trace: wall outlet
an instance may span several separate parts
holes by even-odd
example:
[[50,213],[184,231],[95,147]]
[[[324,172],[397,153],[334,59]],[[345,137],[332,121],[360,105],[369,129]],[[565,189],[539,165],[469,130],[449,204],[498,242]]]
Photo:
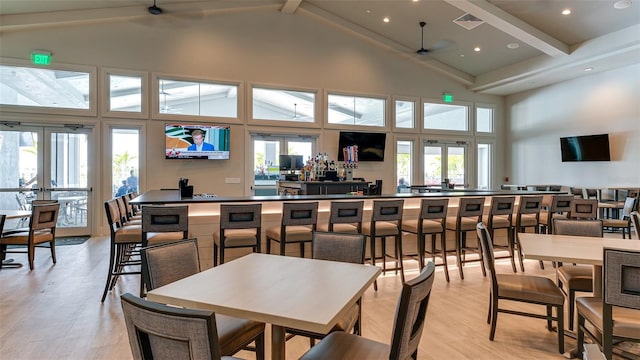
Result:
[[241,179],[239,178],[225,178],[225,183],[230,184],[239,184],[241,181]]

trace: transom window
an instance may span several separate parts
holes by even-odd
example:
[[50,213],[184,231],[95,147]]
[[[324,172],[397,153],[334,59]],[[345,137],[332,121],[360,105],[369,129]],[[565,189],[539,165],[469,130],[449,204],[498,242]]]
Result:
[[33,107],[43,107],[67,109],[77,109],[86,110],[90,109],[90,72],[84,72],[59,70],[47,68],[38,68],[4,65],[0,65],[0,104]]
[[482,133],[494,133],[494,111],[493,107],[483,106],[476,106],[476,126],[477,132]]
[[385,107],[386,99],[367,97],[361,97],[348,95],[328,94],[328,122],[331,124],[385,127]]
[[468,106],[447,104],[429,103],[423,103],[424,111],[424,122],[423,129],[439,130],[462,131],[468,131],[469,127],[469,115]]
[[253,119],[268,120],[289,121],[310,123],[315,122],[315,110],[316,94],[312,92],[297,91],[291,90],[254,87],[252,91],[253,115]]
[[199,82],[183,81],[168,79],[158,79],[158,111],[162,114],[170,114],[215,117],[237,118],[238,114],[238,85],[234,84],[230,84],[207,82]]
[[395,124],[396,128],[405,128],[409,129],[415,127],[416,109],[416,102],[407,100],[395,100]]

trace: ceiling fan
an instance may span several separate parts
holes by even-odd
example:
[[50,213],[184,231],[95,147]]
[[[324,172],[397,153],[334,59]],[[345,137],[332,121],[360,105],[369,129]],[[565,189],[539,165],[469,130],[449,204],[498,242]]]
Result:
[[440,50],[450,46],[453,42],[449,40],[443,40],[439,41],[435,44],[429,49],[425,48],[424,45],[424,29],[426,25],[426,22],[422,21],[419,24],[421,28],[421,47],[415,52],[419,55],[425,55],[436,50]]
[[153,5],[148,8],[148,12],[153,15],[158,15],[162,14],[162,9],[157,6],[156,4],[156,0],[154,0],[153,3]]

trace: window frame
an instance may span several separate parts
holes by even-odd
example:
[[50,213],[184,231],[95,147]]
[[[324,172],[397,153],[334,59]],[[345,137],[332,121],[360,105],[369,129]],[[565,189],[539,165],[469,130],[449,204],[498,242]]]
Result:
[[[474,134],[477,136],[497,136],[496,125],[496,104],[484,103],[474,103],[473,110],[473,116]],[[479,108],[486,108],[492,110],[492,115],[491,124],[492,132],[482,132],[478,131],[478,125],[477,112]]]
[[97,117],[97,91],[98,93],[97,81],[98,71],[96,66],[76,65],[60,63],[55,63],[45,66],[37,66],[26,60],[5,58],[0,57],[0,64],[4,66],[22,67],[38,69],[68,71],[80,72],[89,74],[89,109],[83,109],[61,108],[53,107],[35,106],[13,105],[0,104],[0,112],[14,112],[53,115],[63,115],[78,116]]
[[[389,120],[390,119],[391,105],[390,107],[391,96],[378,94],[342,91],[325,89],[323,96],[324,103],[323,106],[323,112],[324,128],[327,129],[350,130],[357,131],[380,131],[391,132],[392,127]],[[384,122],[382,126],[373,126],[349,124],[341,124],[329,123],[329,101],[328,99],[329,95],[348,96],[384,100]]]
[[[248,84],[246,97],[247,101],[245,105],[247,116],[247,123],[248,125],[276,127],[295,127],[320,129],[322,127],[321,112],[320,110],[322,105],[322,91],[317,88],[308,88],[259,83],[252,82]],[[253,88],[289,91],[307,92],[315,94],[314,113],[314,122],[304,122],[281,120],[255,119],[253,113]]]
[[[218,123],[241,124],[244,117],[244,108],[243,104],[245,103],[244,86],[243,82],[221,80],[208,78],[196,77],[190,77],[174,75],[162,73],[152,73],[151,78],[151,119],[155,120],[170,121],[190,121],[206,123]],[[159,80],[166,80],[190,82],[223,85],[237,86],[237,92],[236,117],[207,116],[195,115],[171,114],[161,113],[159,110],[160,99],[159,98]]]
[[[127,70],[108,68],[101,68],[101,75],[102,83],[101,90],[104,92],[101,97],[101,114],[103,117],[124,118],[145,119],[149,119],[149,73],[141,71]],[[110,109],[111,100],[110,77],[112,75],[116,76],[141,77],[141,112],[125,111],[114,111]]]
[[[474,112],[475,108],[473,102],[465,101],[455,101],[448,103],[446,103],[441,99],[422,97],[420,103],[421,112],[420,123],[420,132],[424,134],[426,133],[430,134],[462,136],[473,136],[475,133],[475,128],[473,120],[475,114]],[[424,123],[425,119],[424,108],[425,103],[431,104],[463,106],[467,108],[467,117],[466,121],[467,125],[467,130],[454,130],[436,129],[426,128]]]
[[[392,109],[391,110],[393,123],[391,129],[394,132],[409,132],[414,133],[418,127],[418,120],[422,118],[422,109],[421,102],[419,97],[397,96],[393,96],[391,100]],[[405,128],[397,126],[397,119],[396,117],[397,113],[396,111],[397,101],[413,102],[414,106],[414,111],[413,126]]]

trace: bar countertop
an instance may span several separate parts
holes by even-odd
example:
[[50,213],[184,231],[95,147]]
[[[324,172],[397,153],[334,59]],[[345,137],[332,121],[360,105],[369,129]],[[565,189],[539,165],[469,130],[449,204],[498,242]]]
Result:
[[405,199],[409,198],[442,197],[483,196],[535,195],[558,194],[556,191],[525,191],[503,190],[474,190],[466,189],[463,191],[455,191],[457,190],[429,193],[406,193],[375,195],[349,195],[345,194],[331,195],[290,195],[258,196],[235,196],[229,197],[210,194],[196,194],[191,198],[181,198],[178,190],[151,190],[131,200],[132,204],[175,204],[208,203],[268,202],[281,201],[305,201],[328,200],[371,199]]

